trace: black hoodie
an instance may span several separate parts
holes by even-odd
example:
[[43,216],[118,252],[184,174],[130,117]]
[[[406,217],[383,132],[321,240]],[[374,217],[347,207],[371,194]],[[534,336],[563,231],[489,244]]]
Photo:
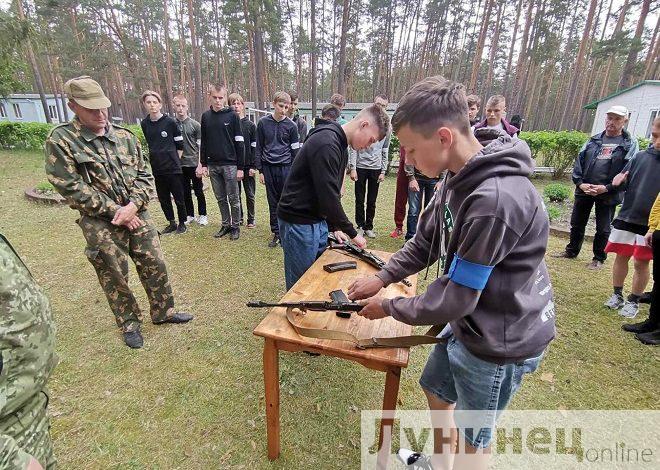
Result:
[[529,148],[523,140],[502,135],[479,152],[456,174],[445,179],[440,190],[420,217],[416,234],[376,275],[387,285],[418,272],[439,259],[445,259],[443,275],[430,284],[425,292],[415,297],[383,300],[383,308],[395,319],[413,325],[438,325],[449,322],[455,336],[473,354],[487,361],[501,364],[516,362],[539,355],[555,336],[555,309],[549,276],[544,260],[549,231],[549,222],[542,199],[528,178],[534,169]]
[[202,166],[215,165],[234,165],[241,169],[245,166],[245,160],[244,139],[239,116],[234,111],[232,107],[225,107],[216,112],[212,108],[203,113],[201,119],[201,131],[200,162]]
[[341,230],[353,239],[358,233],[343,210],[340,199],[340,193],[344,171],[348,163],[347,138],[341,126],[333,121],[321,126],[314,127],[309,133],[305,143],[294,160],[279,202],[277,214],[282,220],[295,224],[312,224],[326,220],[331,231]]

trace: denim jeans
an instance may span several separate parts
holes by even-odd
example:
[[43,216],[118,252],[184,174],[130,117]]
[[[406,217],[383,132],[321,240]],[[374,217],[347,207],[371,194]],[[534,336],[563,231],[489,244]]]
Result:
[[328,233],[327,223],[323,221],[313,224],[294,224],[278,219],[281,243],[284,253],[284,260],[286,287],[288,291],[312,265],[317,258],[325,251],[327,245]]
[[[502,364],[491,363],[475,356],[452,333],[446,344],[440,343],[435,346],[428,359],[420,380],[421,387],[448,403],[455,404],[454,417],[456,426],[467,441],[475,448],[484,448],[489,446],[497,418],[506,407],[521,385],[524,375],[535,371],[542,361],[543,353],[537,357],[529,358],[516,363]],[[474,410],[482,411],[475,414]]]
[[408,204],[407,227],[407,232],[405,236],[406,240],[410,239],[415,235],[419,216],[421,211],[421,207],[425,208],[433,196],[438,179],[426,179],[418,178],[419,191],[413,191],[408,188]]
[[236,178],[237,172],[237,167],[229,165],[209,165],[208,168],[213,191],[217,200],[221,214],[222,222],[222,227],[227,227],[238,228],[240,219],[240,210],[238,188],[238,182]]

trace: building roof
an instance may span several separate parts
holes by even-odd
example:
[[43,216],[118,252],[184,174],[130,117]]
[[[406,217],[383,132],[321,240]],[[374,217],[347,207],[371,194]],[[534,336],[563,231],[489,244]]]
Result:
[[594,101],[584,106],[584,109],[596,109],[599,103],[605,101],[622,94],[644,85],[651,85],[660,86],[660,80],[645,80],[630,87],[616,92],[610,95],[599,100]]

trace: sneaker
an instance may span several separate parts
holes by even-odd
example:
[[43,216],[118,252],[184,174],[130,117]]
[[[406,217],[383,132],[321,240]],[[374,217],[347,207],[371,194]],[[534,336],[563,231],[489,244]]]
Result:
[[365,233],[365,232],[362,228],[358,228],[357,231],[358,235],[364,237]]
[[194,318],[192,315],[185,312],[177,312],[164,320],[158,321],[153,321],[154,325],[159,325],[169,323],[177,324],[186,323],[190,321]]
[[654,322],[650,321],[650,319],[646,319],[645,321],[636,323],[628,323],[622,325],[622,330],[633,333],[638,334],[643,333],[647,333],[655,330],[660,327]]
[[223,227],[217,232],[214,235],[215,238],[220,238],[230,233],[231,231],[231,227],[227,226],[225,227]]
[[622,295],[614,293],[612,295],[604,304],[605,307],[615,310],[619,309],[624,305],[625,301]]
[[372,230],[366,230],[364,234],[369,238],[376,238],[376,235],[374,231]]
[[187,216],[185,223],[186,225],[190,225],[189,224],[196,221],[197,219],[195,217],[191,216]]
[[200,226],[206,226],[208,223],[208,219],[207,215],[200,215],[197,221]]
[[244,225],[244,221],[242,220],[239,222],[239,226],[243,226]]
[[271,241],[269,241],[268,246],[270,248],[274,248],[281,244],[281,241],[278,235],[273,234]]
[[230,233],[230,240],[238,240],[240,235],[240,229],[238,228],[233,228]]
[[247,227],[248,229],[252,229],[256,227],[256,224],[253,222],[248,222]]
[[572,259],[576,258],[576,256],[570,254],[565,251],[561,251],[563,252],[552,253],[551,257],[556,258],[561,258]]
[[591,262],[586,265],[586,268],[590,270],[599,270],[603,268],[603,262],[596,260],[592,260]]
[[400,228],[395,228],[390,234],[389,236],[396,239],[400,237],[403,233],[402,229]]
[[176,231],[177,230],[177,226],[175,222],[171,221],[168,226],[164,228],[161,232],[161,234],[168,234]]
[[636,302],[627,301],[627,299],[618,314],[626,318],[635,318],[639,311],[639,304]]
[[177,228],[176,230],[176,234],[182,234],[186,232],[187,230],[187,225],[186,227],[185,223],[180,223]]
[[645,292],[640,296],[639,303],[646,304],[650,304],[651,302],[651,297],[652,293],[647,291],[648,292]]
[[637,339],[644,344],[651,345],[660,345],[660,329],[656,329],[655,331],[645,333],[641,333],[636,335],[636,339]]
[[424,454],[412,451],[412,450],[402,448],[397,451],[397,456],[401,462],[405,465],[407,469],[418,470],[433,470],[430,457]]
[[126,345],[133,349],[138,349],[143,347],[143,338],[139,330],[127,332],[123,332],[123,338]]

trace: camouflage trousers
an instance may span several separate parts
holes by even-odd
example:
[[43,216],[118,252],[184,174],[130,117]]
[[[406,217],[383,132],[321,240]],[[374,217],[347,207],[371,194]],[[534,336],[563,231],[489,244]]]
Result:
[[45,391],[40,391],[28,400],[22,408],[0,422],[0,439],[2,445],[4,457],[9,460],[0,460],[0,468],[23,469],[27,466],[30,456],[34,457],[46,470],[54,470],[56,466],[56,460],[54,456],[50,434],[50,424],[47,412],[48,397]]
[[119,327],[123,332],[134,331],[139,328],[142,321],[142,315],[136,299],[128,285],[129,266],[128,261],[129,257],[133,260],[141,282],[149,298],[151,319],[155,322],[163,321],[174,314],[174,300],[161,247],[158,233],[146,210],[138,214],[146,225],[131,232],[126,227],[118,227],[103,219],[83,215],[78,221],[87,242],[85,253],[96,271],[100,283]]

